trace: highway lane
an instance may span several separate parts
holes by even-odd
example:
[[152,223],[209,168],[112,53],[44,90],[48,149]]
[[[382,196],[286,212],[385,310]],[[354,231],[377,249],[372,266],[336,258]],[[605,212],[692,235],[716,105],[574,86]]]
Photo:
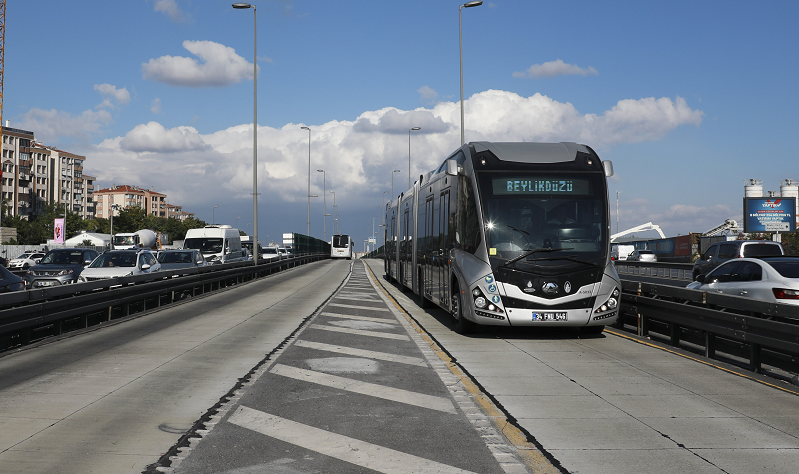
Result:
[[565,472],[602,474],[675,473],[795,473],[799,452],[799,399],[797,387],[744,372],[740,369],[608,330],[600,337],[582,337],[574,330],[486,329],[472,336],[461,336],[451,331],[451,318],[440,309],[421,310],[415,300],[382,278],[382,262],[371,259],[368,263],[386,291],[457,364],[474,379],[505,413],[530,435],[530,439]]
[[139,473],[165,453],[187,430],[271,352],[277,349],[291,333],[333,293],[349,274],[349,262],[322,261],[283,272],[243,285],[200,297],[126,320],[91,328],[0,356],[0,473],[98,473]]

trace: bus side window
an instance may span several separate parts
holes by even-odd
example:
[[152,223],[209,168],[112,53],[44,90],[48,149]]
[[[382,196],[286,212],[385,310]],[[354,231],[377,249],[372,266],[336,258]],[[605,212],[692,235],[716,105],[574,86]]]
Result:
[[461,249],[473,254],[475,253],[480,243],[480,233],[479,222],[475,197],[471,179],[465,176],[459,176],[458,197],[458,205],[457,230],[458,236],[461,241]]

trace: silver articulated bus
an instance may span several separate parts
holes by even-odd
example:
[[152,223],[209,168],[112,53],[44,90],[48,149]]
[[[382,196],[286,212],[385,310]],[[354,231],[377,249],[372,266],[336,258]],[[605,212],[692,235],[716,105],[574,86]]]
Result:
[[598,334],[618,317],[621,283],[610,258],[610,228],[606,177],[613,175],[612,162],[602,162],[592,148],[574,143],[504,143],[474,142],[465,145],[446,158],[437,169],[419,177],[412,188],[386,204],[385,269],[387,277],[417,294],[422,306],[433,303],[452,313],[457,333],[469,333],[479,325],[524,326],[578,326],[583,332]]
[[336,234],[332,236],[331,243],[331,258],[340,258],[353,259],[353,242],[349,235],[342,235]]

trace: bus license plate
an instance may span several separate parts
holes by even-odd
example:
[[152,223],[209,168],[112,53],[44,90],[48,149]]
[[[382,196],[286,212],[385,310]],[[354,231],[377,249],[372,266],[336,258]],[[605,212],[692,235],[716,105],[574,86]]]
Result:
[[567,312],[544,312],[542,313],[533,313],[532,318],[533,320],[548,321],[567,321]]

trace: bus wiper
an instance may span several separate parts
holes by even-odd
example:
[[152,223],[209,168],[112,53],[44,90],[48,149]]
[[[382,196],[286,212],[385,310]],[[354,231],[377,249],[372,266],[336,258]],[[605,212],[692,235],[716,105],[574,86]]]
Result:
[[551,252],[567,250],[571,250],[574,248],[558,248],[547,247],[534,249],[529,250],[522,254],[510,260],[503,265],[508,266],[532,254],[539,252]]
[[567,260],[587,265],[594,266],[601,268],[600,264],[587,260],[579,259],[573,256],[565,256],[561,257],[541,258],[535,258],[529,261],[546,261],[563,260]]

